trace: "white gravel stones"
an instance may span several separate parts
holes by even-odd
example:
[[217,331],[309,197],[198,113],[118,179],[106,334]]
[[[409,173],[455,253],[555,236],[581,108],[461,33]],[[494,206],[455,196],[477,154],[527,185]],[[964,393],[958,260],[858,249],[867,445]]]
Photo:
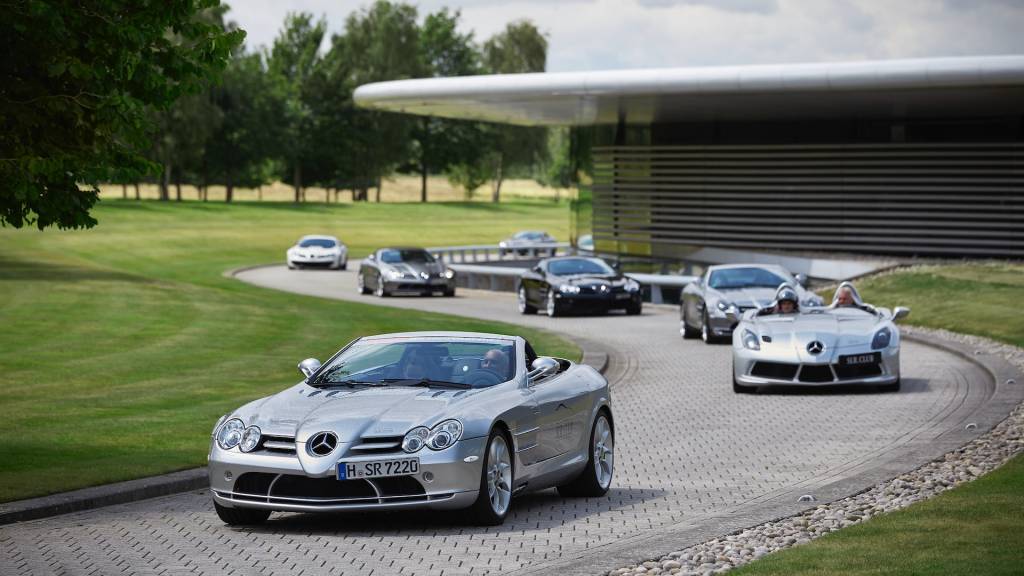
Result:
[[[639,565],[611,570],[608,576],[628,576],[653,573],[686,576],[716,574],[724,572],[781,549],[805,543],[828,533],[868,520],[876,515],[900,509],[972,480],[994,469],[1024,450],[1024,404],[1020,404],[1010,415],[991,430],[962,447],[913,471],[901,475],[848,498],[819,506],[792,517],[756,526],[685,549]],[[988,353],[1001,355],[1018,368],[1024,371],[1024,349],[998,343],[982,338],[957,334],[942,330],[902,327],[903,332],[921,335],[933,334],[973,346]]]

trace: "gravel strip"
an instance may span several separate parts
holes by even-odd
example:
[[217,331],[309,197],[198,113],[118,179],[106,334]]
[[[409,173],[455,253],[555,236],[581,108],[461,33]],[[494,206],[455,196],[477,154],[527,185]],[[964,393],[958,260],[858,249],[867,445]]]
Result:
[[[696,545],[641,564],[608,571],[609,576],[676,574],[690,576],[722,573],[778,550],[805,543],[839,529],[866,521],[874,516],[903,508],[975,479],[996,468],[1024,450],[1024,403],[1016,407],[1009,416],[990,431],[958,449],[915,470],[874,486],[854,496],[819,506],[792,517],[766,523]],[[921,336],[936,335],[1002,356],[1024,372],[1024,349],[973,336],[917,327],[902,327],[903,332]]]

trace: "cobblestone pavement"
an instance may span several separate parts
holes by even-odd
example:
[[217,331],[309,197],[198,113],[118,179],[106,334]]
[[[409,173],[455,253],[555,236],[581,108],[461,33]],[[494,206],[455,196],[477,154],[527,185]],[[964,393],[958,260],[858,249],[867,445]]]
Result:
[[709,346],[679,337],[675,310],[649,307],[639,318],[619,315],[551,319],[517,314],[512,294],[462,290],[457,298],[377,298],[357,295],[352,272],[293,272],[279,267],[254,269],[238,275],[244,281],[300,293],[495,319],[555,330],[571,336],[599,341],[613,350],[612,382],[617,434],[616,472],[612,488],[605,498],[565,500],[551,490],[517,499],[504,526],[492,528],[465,527],[456,513],[413,513],[342,515],[275,514],[265,526],[255,529],[226,528],[217,518],[206,490],[0,527],[0,574],[271,574],[491,574],[523,570],[543,571],[569,556],[712,515],[726,515],[797,489],[810,491],[891,461],[899,448],[936,439],[952,427],[959,427],[983,399],[987,374],[972,363],[934,348],[904,341],[902,392],[893,395],[854,390],[793,392],[734,395],[730,386],[730,350],[727,345]]

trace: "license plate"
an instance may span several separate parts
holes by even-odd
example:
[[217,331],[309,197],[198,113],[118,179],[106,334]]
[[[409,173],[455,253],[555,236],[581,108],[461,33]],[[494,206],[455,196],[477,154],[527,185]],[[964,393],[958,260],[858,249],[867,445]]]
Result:
[[337,466],[337,479],[340,480],[410,475],[418,473],[419,469],[419,458],[404,458],[399,459],[351,462],[339,462]]
[[869,364],[875,364],[880,362],[880,353],[868,353],[870,354],[852,355],[842,356],[840,359],[840,364],[847,366]]
[[627,299],[631,296],[630,295],[625,293],[620,293],[615,295],[616,300],[623,300]]

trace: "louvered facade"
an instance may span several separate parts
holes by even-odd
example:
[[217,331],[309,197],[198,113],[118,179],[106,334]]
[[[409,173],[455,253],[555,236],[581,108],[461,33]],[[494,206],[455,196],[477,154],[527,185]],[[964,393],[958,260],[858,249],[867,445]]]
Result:
[[682,145],[606,146],[593,148],[592,227],[595,240],[602,246],[635,256],[682,257],[692,248],[708,247],[809,252],[820,251],[904,256],[1024,258],[1024,143],[1015,141],[989,143],[962,142],[783,145]]

